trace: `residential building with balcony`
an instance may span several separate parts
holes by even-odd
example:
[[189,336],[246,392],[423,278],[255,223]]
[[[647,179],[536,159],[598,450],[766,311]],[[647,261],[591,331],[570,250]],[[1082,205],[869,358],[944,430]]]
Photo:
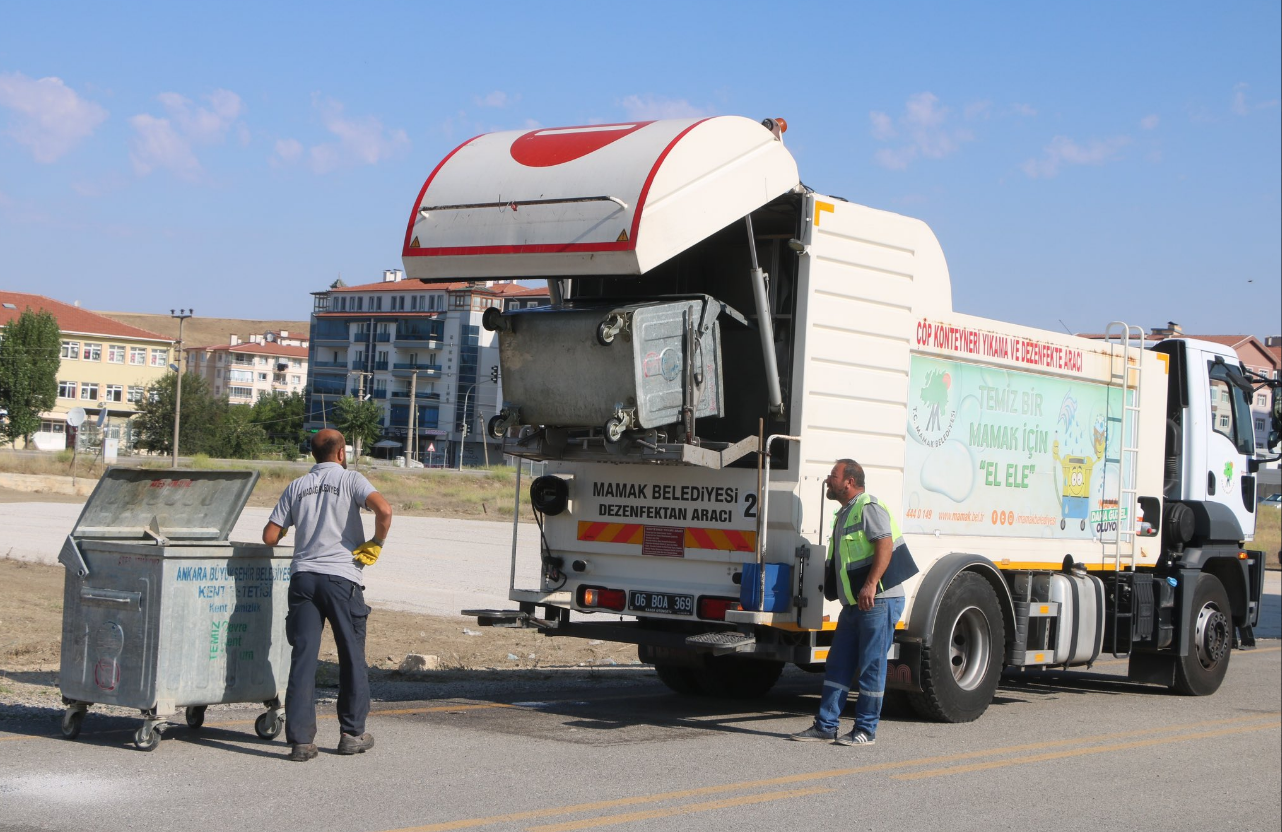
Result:
[[[314,293],[308,384],[308,428],[331,426],[334,402],[346,395],[371,398],[381,406],[383,431],[379,445],[391,455],[410,455],[426,463],[458,464],[460,451],[465,464],[478,465],[502,458],[498,441],[483,445],[485,423],[502,406],[501,383],[491,381],[490,368],[499,366],[496,336],[481,327],[482,312],[491,307],[504,308],[505,297],[525,297],[526,288],[513,283],[472,283],[426,284],[417,280],[404,280],[401,270],[386,270],[382,282],[334,288]],[[530,296],[531,302],[548,296],[545,291]],[[467,424],[466,443],[461,428]]]
[[62,334],[57,397],[53,408],[43,413],[41,430],[32,436],[32,447],[43,450],[59,450],[73,446],[77,431],[67,426],[66,415],[75,408],[83,408],[87,416],[81,431],[96,431],[99,418],[104,411],[102,437],[118,440],[121,452],[133,447],[133,433],[130,422],[143,398],[145,389],[163,377],[172,361],[172,341],[166,336],[121,323],[70,304],[33,294],[0,291],[0,326],[18,317],[26,310],[50,312],[57,321]]
[[225,396],[231,404],[252,404],[260,398],[274,393],[291,394],[304,392],[307,384],[309,361],[309,340],[298,333],[269,333],[253,335],[248,342],[242,342],[238,336],[232,334],[227,345],[186,348],[188,371],[202,376],[215,396]]

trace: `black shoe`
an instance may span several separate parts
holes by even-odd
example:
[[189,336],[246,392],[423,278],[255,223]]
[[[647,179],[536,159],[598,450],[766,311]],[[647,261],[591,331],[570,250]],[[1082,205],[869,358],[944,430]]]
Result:
[[371,733],[366,732],[359,736],[343,733],[337,748],[337,753],[344,755],[351,755],[365,752],[373,748],[374,744],[374,739]]
[[826,731],[820,728],[816,724],[800,732],[790,735],[789,739],[795,741],[832,741],[836,739],[837,735],[836,730]]
[[304,762],[318,757],[318,748],[314,743],[300,744],[293,744],[291,751],[287,759],[291,761]]
[[836,739],[835,744],[845,746],[870,746],[875,744],[875,736],[861,730],[853,729],[851,732]]

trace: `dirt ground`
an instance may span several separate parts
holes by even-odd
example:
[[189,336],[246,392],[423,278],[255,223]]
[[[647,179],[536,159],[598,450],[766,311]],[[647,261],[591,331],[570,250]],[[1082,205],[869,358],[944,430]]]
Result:
[[[372,682],[401,678],[398,668],[408,653],[439,657],[440,673],[454,675],[458,671],[499,669],[526,670],[574,667],[612,667],[637,663],[635,647],[570,638],[546,638],[532,631],[478,627],[474,619],[429,616],[375,608],[370,618],[367,646]],[[14,695],[29,700],[42,687],[49,696],[56,685],[59,665],[64,568],[0,558],[0,702]],[[327,630],[321,651],[322,667],[319,680],[322,684],[336,684],[337,652]]]

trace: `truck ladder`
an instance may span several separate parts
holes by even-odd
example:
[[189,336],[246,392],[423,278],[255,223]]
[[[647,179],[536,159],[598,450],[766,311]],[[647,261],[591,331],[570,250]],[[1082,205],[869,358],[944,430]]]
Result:
[[[1110,412],[1107,417],[1109,427],[1116,425],[1118,430],[1119,448],[1118,457],[1105,456],[1105,464],[1116,463],[1118,467],[1116,517],[1111,537],[1106,533],[1100,534],[1105,566],[1110,562],[1118,582],[1114,588],[1112,653],[1116,658],[1128,655],[1136,601],[1134,591],[1123,592],[1120,576],[1123,571],[1134,572],[1135,564],[1138,495],[1137,480],[1139,407],[1141,390],[1144,335],[1142,328],[1116,321],[1110,323],[1106,331],[1106,340],[1110,347],[1110,385],[1121,389],[1121,412],[1117,416]],[[1118,649],[1123,625],[1127,628],[1128,649],[1124,652]],[[1107,511],[1101,513],[1101,522],[1107,522]]]

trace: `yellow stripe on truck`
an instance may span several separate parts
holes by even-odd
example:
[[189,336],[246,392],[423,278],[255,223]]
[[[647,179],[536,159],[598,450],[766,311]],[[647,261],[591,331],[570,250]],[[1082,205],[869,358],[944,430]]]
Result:
[[[756,540],[756,531],[742,531],[733,529],[692,527],[682,529],[685,548],[720,551],[755,552]],[[589,521],[579,521],[577,525],[577,539],[581,541],[604,543],[614,543],[642,545],[645,539],[646,526],[639,524],[608,523]]]

